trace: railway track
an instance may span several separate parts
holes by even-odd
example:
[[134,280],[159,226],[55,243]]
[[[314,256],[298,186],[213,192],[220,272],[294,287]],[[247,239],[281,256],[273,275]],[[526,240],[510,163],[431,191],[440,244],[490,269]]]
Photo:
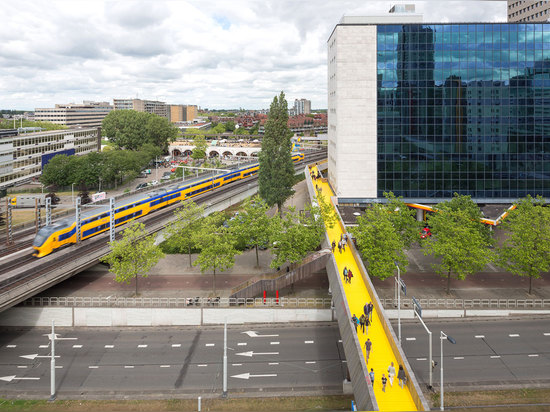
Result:
[[[94,254],[104,248],[106,253],[108,252],[107,243],[109,239],[109,233],[107,232],[77,244],[73,244],[45,257],[38,260],[32,256],[30,250],[28,255],[17,256],[0,264],[0,296],[10,289],[44,275],[55,269],[62,267],[75,260],[86,255]],[[199,204],[208,203],[220,197],[220,194],[235,192],[243,187],[247,187],[252,183],[257,183],[258,177],[254,176],[196,197],[194,201]],[[138,220],[144,223],[146,228],[154,226],[170,218],[181,205],[177,203],[159,210]],[[305,157],[304,161],[296,164],[294,169],[302,169],[305,164],[326,159],[326,154],[322,153]],[[119,229],[116,235],[116,239],[120,239],[123,231]],[[161,225],[156,231],[160,230],[166,225]],[[17,271],[18,266],[21,270]]]

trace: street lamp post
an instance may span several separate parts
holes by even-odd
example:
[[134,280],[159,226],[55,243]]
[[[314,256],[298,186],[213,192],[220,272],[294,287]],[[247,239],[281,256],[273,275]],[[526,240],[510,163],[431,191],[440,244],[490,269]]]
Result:
[[406,288],[404,282],[401,281],[400,276],[400,270],[399,266],[395,260],[394,263],[397,268],[398,274],[398,276],[396,280],[395,293],[397,296],[397,301],[398,323],[398,337],[399,343],[401,346],[401,332],[400,311],[400,289],[402,289],[406,296]]
[[446,335],[442,330],[440,333],[440,410],[443,411],[444,409],[444,400],[443,377],[443,340],[446,339],[453,344],[456,344],[456,340],[450,336]]

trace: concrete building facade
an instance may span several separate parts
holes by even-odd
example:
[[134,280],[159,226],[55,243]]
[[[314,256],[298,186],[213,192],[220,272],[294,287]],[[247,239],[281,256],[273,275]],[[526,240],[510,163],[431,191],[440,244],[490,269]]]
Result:
[[507,5],[508,22],[547,22],[550,18],[550,2],[546,0],[544,1],[536,0],[538,1],[514,0],[508,0]]
[[0,188],[5,188],[30,181],[41,176],[42,168],[57,154],[76,155],[81,155],[100,150],[101,144],[101,128],[94,128],[52,131],[22,134],[17,134],[17,130],[11,130],[11,133],[0,133]]
[[70,127],[100,127],[103,120],[114,107],[107,102],[99,102],[85,101],[81,104],[72,103],[68,104],[56,104],[54,108],[35,108],[34,120],[39,121],[46,121]]
[[306,99],[301,98],[303,99],[295,99],[294,106],[294,115],[309,114],[311,113],[311,101]]

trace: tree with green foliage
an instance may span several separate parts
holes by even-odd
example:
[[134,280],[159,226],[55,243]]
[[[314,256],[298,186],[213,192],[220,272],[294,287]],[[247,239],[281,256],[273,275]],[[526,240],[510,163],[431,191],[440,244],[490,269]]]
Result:
[[416,209],[409,208],[403,201],[402,197],[397,197],[391,192],[383,192],[387,202],[384,206],[387,210],[393,226],[403,241],[405,248],[410,248],[412,244],[418,241],[419,232],[422,224],[416,220]]
[[175,220],[169,224],[167,231],[168,237],[166,241],[171,248],[180,250],[181,252],[186,251],[189,256],[189,266],[192,266],[191,252],[194,247],[197,246],[196,239],[196,235],[201,228],[204,211],[204,206],[200,206],[190,200],[185,202],[182,202],[183,206],[174,212]]
[[193,150],[191,157],[195,160],[205,159],[207,155],[206,152],[208,147],[208,143],[206,140],[204,135],[196,135],[193,142],[194,147]]
[[234,121],[229,121],[225,123],[225,127],[226,131],[230,132],[234,132],[236,128],[235,123]]
[[225,126],[223,124],[219,123],[211,129],[211,132],[217,134],[221,134],[225,132],[226,130]]
[[213,271],[213,293],[216,294],[216,271],[222,271],[233,267],[235,260],[235,256],[242,253],[235,248],[236,241],[233,234],[229,229],[222,225],[225,218],[219,213],[215,213],[206,217],[203,221],[201,228],[196,236],[196,240],[201,250],[195,262],[203,273],[210,269]]
[[306,213],[299,215],[292,206],[284,217],[277,215],[273,218],[271,244],[274,257],[270,265],[273,268],[279,267],[288,262],[293,263],[299,262],[306,257],[308,253],[315,250],[320,244],[323,238],[325,229],[321,218],[320,217],[321,213],[319,207],[309,205],[306,209]]
[[351,229],[356,241],[361,254],[366,263],[369,275],[383,280],[393,275],[396,261],[403,273],[405,273],[408,262],[404,253],[405,247],[405,239],[394,224],[394,218],[387,205],[376,203],[365,210],[365,213],[357,218],[357,226]]
[[147,277],[148,273],[151,269],[164,255],[160,249],[155,243],[155,238],[152,236],[146,236],[145,226],[141,223],[135,221],[134,224],[123,231],[123,239],[109,243],[111,252],[100,260],[109,264],[111,270],[115,275],[115,280],[119,283],[125,282],[129,284],[135,278],[135,294],[138,295],[138,276]]
[[323,220],[324,224],[327,229],[332,228],[338,222],[338,218],[334,209],[333,205],[329,201],[328,202],[320,189],[317,189],[317,202],[321,216]]
[[479,208],[468,196],[455,194],[451,200],[440,203],[435,206],[436,212],[429,216],[428,221],[433,235],[425,240],[424,249],[424,255],[432,255],[440,261],[432,266],[438,274],[447,278],[447,293],[450,293],[451,275],[462,281],[466,276],[482,270],[490,260],[489,248],[493,244],[489,231],[481,221],[483,217]]
[[259,193],[269,206],[277,205],[280,215],[282,212],[282,206],[285,200],[294,193],[292,187],[295,181],[294,171],[294,167],[291,156],[291,138],[292,134],[289,129],[287,124],[288,120],[288,108],[284,93],[282,91],[279,97],[275,96],[271,104],[269,116],[265,126],[265,132],[259,157]]
[[508,216],[503,220],[501,226],[505,232],[505,238],[502,245],[497,252],[497,260],[500,266],[516,275],[529,277],[529,294],[532,294],[532,285],[533,279],[540,279],[541,273],[550,271],[550,209],[545,206],[545,199],[539,196],[535,198],[529,196],[519,200],[516,209],[510,212]]
[[267,215],[268,206],[258,195],[245,201],[237,216],[231,221],[229,225],[235,237],[247,245],[254,246],[256,253],[256,266],[260,268],[259,261],[259,256],[258,247],[267,246],[271,237],[272,219]]
[[107,136],[116,147],[131,150],[139,150],[144,144],[148,143],[158,147],[162,150],[166,150],[168,143],[174,140],[178,134],[178,130],[168,119],[154,114],[134,111],[135,110],[113,110],[104,119],[102,123],[102,132],[103,136]]

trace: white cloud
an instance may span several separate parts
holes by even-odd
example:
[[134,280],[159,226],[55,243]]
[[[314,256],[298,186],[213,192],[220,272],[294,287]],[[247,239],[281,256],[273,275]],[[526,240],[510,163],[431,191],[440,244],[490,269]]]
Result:
[[[55,104],[91,100],[111,101],[115,98],[138,96],[147,99],[158,99],[171,103],[193,104],[213,108],[267,108],[275,95],[284,90],[289,101],[301,97],[311,99],[313,108],[326,108],[326,41],[342,15],[386,14],[392,2],[386,1],[340,0],[332,3],[313,0],[193,0],[187,1],[121,0],[115,1],[83,0],[75,1],[3,0],[2,5],[5,18],[0,26],[0,108],[32,109],[38,107],[51,107]],[[506,1],[431,1],[416,3],[417,12],[423,13],[425,22],[506,21]]]

